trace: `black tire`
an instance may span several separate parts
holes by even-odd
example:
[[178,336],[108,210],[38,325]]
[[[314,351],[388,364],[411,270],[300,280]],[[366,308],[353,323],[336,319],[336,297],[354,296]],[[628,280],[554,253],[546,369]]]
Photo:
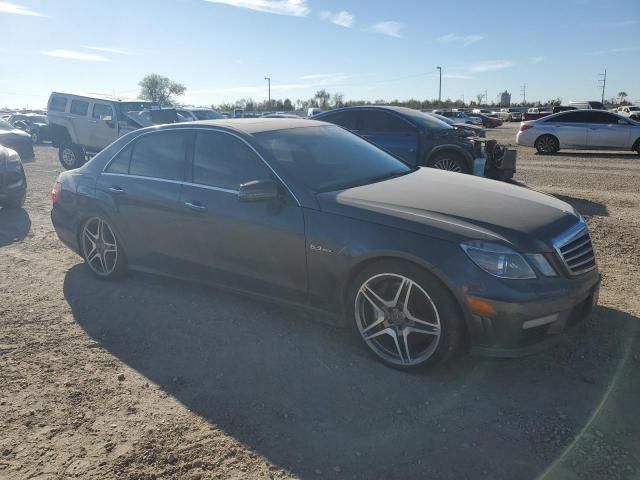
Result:
[[454,152],[445,151],[445,152],[435,154],[426,164],[427,167],[440,169],[460,173],[470,174],[471,170],[467,162],[461,154]]
[[[352,328],[374,358],[391,367],[406,370],[431,366],[451,358],[460,348],[463,342],[465,329],[461,311],[454,297],[440,281],[426,270],[414,264],[400,260],[384,259],[368,265],[352,279],[347,297],[346,311]],[[439,326],[439,334],[437,338],[417,333],[418,337],[405,335],[413,340],[396,348],[395,360],[370,338],[365,339],[363,335],[369,330],[379,343],[388,339],[396,347],[389,334],[380,333],[379,329],[385,330],[402,327],[384,324],[392,321],[407,322],[407,317],[399,320],[393,310],[384,316],[384,322],[374,326],[366,322],[366,305],[373,309],[362,292],[364,285],[375,287],[371,282],[385,281],[387,275],[392,280],[393,276],[408,279],[415,284],[409,289],[410,295],[398,294],[397,296],[407,298],[406,303],[411,305],[412,314],[426,318],[424,310],[418,314],[419,308],[414,309],[416,301],[425,300],[424,305],[431,306],[436,314],[430,318],[432,322],[436,319]],[[420,353],[421,341],[427,350],[422,357]],[[405,359],[403,353],[415,348]],[[395,286],[386,292],[393,294]],[[423,323],[417,323],[413,326],[421,327]],[[416,358],[410,358],[414,353]]]
[[86,155],[83,148],[78,145],[70,143],[65,144],[61,144],[59,148],[59,160],[63,167],[68,170],[78,168],[85,163]]
[[545,155],[553,154],[559,151],[559,141],[555,136],[548,134],[538,137],[533,145],[540,154]]
[[632,149],[635,150],[638,155],[640,155],[640,138],[638,139],[637,139]]
[[[94,216],[89,218],[81,224],[79,235],[79,242],[81,254],[85,262],[94,275],[103,280],[115,280],[123,278],[126,274],[128,269],[126,256],[121,244],[114,230],[109,221],[100,216]],[[99,222],[102,222],[102,234],[100,234]],[[87,230],[94,234],[98,234],[98,237],[88,234]],[[111,251],[111,245],[115,246],[115,251]],[[98,238],[102,235],[102,239]]]
[[17,197],[10,197],[5,200],[0,206],[9,209],[17,209],[22,208],[25,202],[26,198],[26,190],[21,196]]

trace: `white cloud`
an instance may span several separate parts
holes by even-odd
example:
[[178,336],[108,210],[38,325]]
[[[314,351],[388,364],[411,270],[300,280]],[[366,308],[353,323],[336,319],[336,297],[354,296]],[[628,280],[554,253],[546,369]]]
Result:
[[514,62],[510,61],[486,61],[470,65],[466,70],[467,72],[472,73],[480,73],[495,70],[503,69],[508,68],[514,65]]
[[83,46],[82,48],[101,52],[118,54],[123,55],[131,55],[131,52],[127,50],[118,48],[109,47],[87,46]]
[[274,14],[296,16],[306,16],[311,10],[307,4],[307,0],[204,0],[211,3],[215,3],[264,12]]
[[535,57],[531,57],[529,60],[529,63],[533,64],[537,64],[542,62],[546,60],[548,58],[545,56],[539,56]]
[[640,50],[640,46],[634,46],[630,47],[623,47],[606,49],[602,50],[598,50],[587,53],[587,55],[599,56],[600,55],[627,52]]
[[436,40],[441,43],[462,43],[465,47],[470,45],[483,39],[484,37],[480,35],[461,35],[454,33],[450,33],[439,37]]
[[348,28],[352,26],[354,22],[354,16],[350,13],[344,10],[336,13],[329,11],[323,11],[319,14],[320,18],[324,20],[328,20],[337,25]]
[[112,61],[108,58],[100,55],[68,50],[60,49],[39,52],[43,55],[54,57],[61,58],[84,61],[103,62],[108,62]]
[[384,22],[379,22],[372,25],[366,30],[369,31],[386,35],[394,37],[401,37],[400,32],[407,26],[404,24],[399,22],[391,21],[382,21]]
[[30,16],[44,17],[44,14],[33,10],[31,8],[4,1],[0,1],[0,13],[4,13],[21,15]]

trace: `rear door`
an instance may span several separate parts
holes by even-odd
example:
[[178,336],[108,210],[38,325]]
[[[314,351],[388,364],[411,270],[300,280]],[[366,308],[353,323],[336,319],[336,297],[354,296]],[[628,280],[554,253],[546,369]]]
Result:
[[89,148],[94,151],[99,151],[114,141],[118,136],[116,125],[116,115],[111,104],[99,102],[95,102],[92,106],[91,115],[89,121],[90,127]]
[[302,209],[291,195],[282,187],[280,198],[268,201],[240,202],[238,196],[239,185],[250,181],[271,178],[277,181],[270,169],[249,145],[234,135],[222,131],[198,130],[193,151],[192,181],[185,184],[180,199],[180,206],[184,213],[180,229],[182,250],[189,268],[189,275],[243,290],[288,299],[299,304],[306,300],[307,287],[305,233]]
[[184,175],[190,132],[182,129],[156,132],[143,135],[131,143],[114,158],[99,177],[96,186],[96,194],[109,209],[108,213],[121,237],[130,263],[145,268],[167,271],[173,270],[181,255],[182,247],[180,233],[183,227],[184,210],[180,208],[179,201]]
[[588,120],[587,112],[576,111],[576,112],[570,111],[544,121],[544,125],[551,128],[549,132],[555,135],[560,141],[561,147],[565,147],[588,148],[587,138]]
[[631,130],[629,122],[617,116],[604,111],[594,110],[587,113],[590,122],[588,126],[588,141],[589,147],[594,149],[605,148],[628,149],[630,146],[630,140]]
[[418,133],[417,128],[410,123],[399,116],[389,112],[377,110],[362,110],[360,118],[357,133],[363,137],[378,145],[399,157],[408,163],[415,165],[418,145]]

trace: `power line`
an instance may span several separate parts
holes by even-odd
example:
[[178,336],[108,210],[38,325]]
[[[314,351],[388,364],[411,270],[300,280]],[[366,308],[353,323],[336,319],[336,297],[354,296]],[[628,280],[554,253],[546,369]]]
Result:
[[601,87],[602,89],[601,102],[604,103],[604,99],[605,89],[606,84],[607,72],[606,67],[603,74],[599,74],[599,77],[603,77],[598,80],[599,85],[599,89]]

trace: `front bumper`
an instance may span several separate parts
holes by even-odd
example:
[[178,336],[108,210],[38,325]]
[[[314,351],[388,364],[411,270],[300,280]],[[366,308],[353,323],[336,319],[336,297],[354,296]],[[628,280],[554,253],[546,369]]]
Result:
[[469,324],[472,344],[472,352],[484,355],[506,357],[516,357],[528,355],[546,348],[560,339],[565,332],[585,319],[597,304],[601,277],[596,269],[577,279],[559,280],[560,284],[548,289],[543,288],[529,294],[530,298],[522,301],[505,301],[478,296],[490,303],[497,313],[491,316],[483,316],[472,313]]

